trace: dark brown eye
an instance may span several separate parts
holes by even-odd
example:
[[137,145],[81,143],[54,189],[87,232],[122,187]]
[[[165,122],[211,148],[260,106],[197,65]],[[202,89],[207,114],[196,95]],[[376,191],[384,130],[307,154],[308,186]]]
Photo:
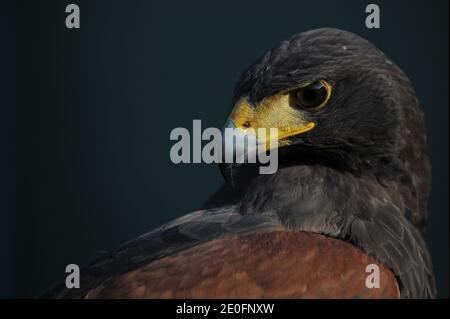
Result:
[[308,109],[322,107],[327,101],[330,95],[330,86],[324,81],[317,81],[297,90],[293,91],[293,96],[295,106],[302,108]]

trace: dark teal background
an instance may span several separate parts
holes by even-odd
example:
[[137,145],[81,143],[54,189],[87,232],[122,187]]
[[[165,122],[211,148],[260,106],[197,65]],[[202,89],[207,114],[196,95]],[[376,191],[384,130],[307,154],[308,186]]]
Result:
[[[83,265],[104,249],[110,249],[165,222],[196,209],[223,180],[216,166],[203,164],[173,165],[169,159],[169,131],[178,126],[190,128],[194,119],[201,119],[203,126],[221,127],[229,113],[231,93],[239,72],[273,45],[295,33],[326,26],[341,28],[359,34],[375,44],[398,64],[409,75],[425,112],[431,161],[433,166],[433,188],[430,199],[427,239],[432,255],[438,282],[439,296],[448,298],[448,107],[448,1],[222,1],[121,1],[101,0],[42,1],[0,1],[0,279],[0,297],[33,297],[55,281],[63,278],[65,266],[70,263]],[[81,8],[81,30],[65,29],[65,5],[76,2]],[[381,30],[365,29],[365,6],[375,2],[381,7]]]

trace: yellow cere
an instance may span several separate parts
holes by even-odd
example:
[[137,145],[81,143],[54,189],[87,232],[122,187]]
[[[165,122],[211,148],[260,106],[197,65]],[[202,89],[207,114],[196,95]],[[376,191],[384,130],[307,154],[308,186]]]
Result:
[[[290,104],[289,98],[289,93],[280,93],[265,99],[258,105],[254,107],[245,99],[240,100],[236,105],[231,115],[231,117],[236,127],[244,132],[256,135],[259,140],[267,146],[272,139],[276,137],[279,146],[286,145],[290,142],[286,138],[296,135],[304,133],[313,129],[317,125],[307,120],[298,110],[293,108]],[[266,132],[265,136],[269,136],[269,140],[262,136],[258,136],[258,129],[265,128]],[[271,137],[269,128],[278,128],[278,135],[275,137]]]

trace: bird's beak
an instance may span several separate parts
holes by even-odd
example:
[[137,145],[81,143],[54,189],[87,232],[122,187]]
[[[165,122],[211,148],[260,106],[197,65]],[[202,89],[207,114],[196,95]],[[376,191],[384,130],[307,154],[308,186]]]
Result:
[[[297,136],[313,129],[316,125],[315,123],[307,120],[299,111],[292,108],[289,103],[289,96],[285,94],[278,94],[264,100],[259,104],[254,106],[244,99],[238,102],[232,112],[225,126],[225,127],[235,131],[235,135],[241,137],[239,141],[248,141],[250,145],[256,145],[259,152],[271,150],[275,148],[290,144],[290,137]],[[246,146],[243,142],[239,145],[233,143],[229,143],[229,146],[239,147],[245,150]],[[251,148],[247,151],[253,151]],[[224,142],[227,142],[224,134],[225,138]]]
[[[249,156],[254,155],[258,153],[267,149],[266,146],[267,145],[266,141],[258,137],[256,132],[252,129],[237,128],[233,120],[229,118],[224,127],[222,132],[223,144],[223,153],[224,157],[228,158],[232,158],[233,154],[235,157],[236,163],[241,163],[246,162]],[[230,162],[228,159],[226,162]]]
[[[245,99],[239,100],[225,125],[222,133],[223,141],[222,163],[220,166],[224,178],[232,185],[240,184],[235,179],[239,176],[245,180],[244,172],[252,175],[255,168],[262,163],[261,158],[267,157],[271,157],[275,151],[278,157],[278,148],[292,143],[292,137],[305,133],[313,129],[317,125],[306,119],[301,112],[292,108],[289,102],[289,95],[280,93],[264,100],[255,106],[251,104]],[[250,165],[235,165],[235,164],[246,163]],[[257,164],[252,166],[251,163]]]
[[[248,180],[250,175],[255,175],[260,166],[269,163],[270,167],[270,160],[274,160],[278,162],[277,141],[276,135],[271,129],[268,133],[272,132],[272,138],[262,138],[263,134],[258,134],[252,129],[247,129],[237,128],[233,120],[229,119],[225,125],[222,134],[223,141],[222,162],[219,166],[221,170],[222,174],[225,179],[232,187],[236,187],[239,183],[241,186],[243,181]],[[245,167],[239,164],[246,163]],[[240,176],[240,181],[235,180]]]
[[[239,182],[236,180],[238,176],[242,177],[242,172],[249,173],[254,166],[247,163],[256,163],[257,154],[262,150],[265,149],[265,145],[252,130],[244,130],[236,127],[234,122],[230,117],[225,125],[222,132],[222,143],[223,147],[222,154],[222,163],[219,164],[220,170],[224,178],[231,187],[235,188],[243,182],[246,178],[242,178]],[[245,169],[241,164],[246,162]],[[255,159],[255,162],[252,162],[251,158]]]

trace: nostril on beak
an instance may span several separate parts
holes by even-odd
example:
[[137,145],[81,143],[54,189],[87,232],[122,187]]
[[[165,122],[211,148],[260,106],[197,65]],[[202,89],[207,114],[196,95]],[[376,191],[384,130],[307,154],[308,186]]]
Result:
[[249,121],[246,121],[241,125],[245,128],[249,128],[250,126],[250,122]]

